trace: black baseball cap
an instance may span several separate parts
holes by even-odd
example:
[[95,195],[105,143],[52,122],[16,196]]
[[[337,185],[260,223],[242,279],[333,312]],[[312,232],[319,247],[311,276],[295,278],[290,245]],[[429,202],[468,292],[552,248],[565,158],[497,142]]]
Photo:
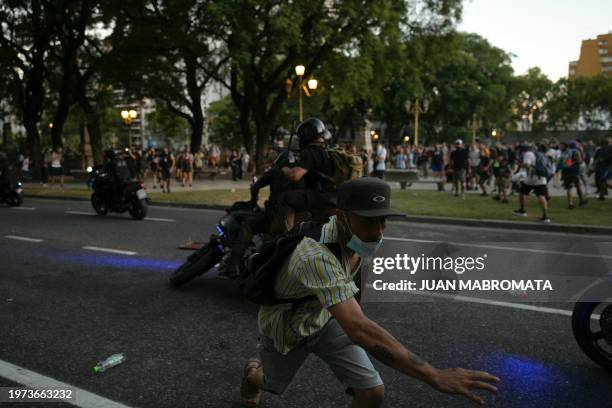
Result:
[[338,189],[338,209],[349,212],[359,216],[366,217],[405,216],[405,214],[390,208],[390,187],[386,182],[377,178],[366,177],[348,181],[340,185]]

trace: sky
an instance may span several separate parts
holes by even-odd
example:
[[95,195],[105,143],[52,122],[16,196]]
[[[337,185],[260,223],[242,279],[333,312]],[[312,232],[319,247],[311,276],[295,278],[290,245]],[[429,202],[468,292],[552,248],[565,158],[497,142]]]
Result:
[[461,31],[477,33],[488,40],[491,44],[515,55],[512,66],[517,75],[524,74],[529,67],[538,66],[553,81],[568,75],[568,63],[573,60],[578,60],[582,40],[593,39],[598,35],[612,31],[612,0],[464,0],[462,21],[458,27]]

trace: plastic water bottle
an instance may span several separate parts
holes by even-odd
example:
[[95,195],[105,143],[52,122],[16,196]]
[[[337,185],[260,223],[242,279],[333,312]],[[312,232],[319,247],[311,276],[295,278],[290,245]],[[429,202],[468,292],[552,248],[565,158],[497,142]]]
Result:
[[103,361],[98,362],[96,366],[92,369],[94,373],[100,373],[106,371],[106,370],[122,363],[125,359],[124,353],[120,353],[116,354],[110,356]]

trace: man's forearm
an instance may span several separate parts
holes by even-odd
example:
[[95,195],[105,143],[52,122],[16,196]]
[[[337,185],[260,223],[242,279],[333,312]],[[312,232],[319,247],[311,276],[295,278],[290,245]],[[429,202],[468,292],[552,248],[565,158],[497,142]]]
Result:
[[435,381],[436,369],[417,355],[406,349],[402,344],[383,328],[371,320],[362,324],[354,332],[349,335],[354,342],[362,347],[375,358],[385,364],[401,372],[426,382],[433,386]]

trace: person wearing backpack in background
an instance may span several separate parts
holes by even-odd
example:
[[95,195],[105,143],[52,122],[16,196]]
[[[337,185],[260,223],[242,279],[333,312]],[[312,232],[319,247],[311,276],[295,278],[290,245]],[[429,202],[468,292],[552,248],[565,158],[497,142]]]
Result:
[[544,223],[550,223],[550,219],[548,215],[548,195],[547,184],[548,182],[546,173],[542,170],[546,165],[543,160],[547,161],[544,154],[540,151],[536,153],[533,144],[524,145],[525,151],[523,154],[521,168],[525,170],[526,176],[520,188],[520,193],[519,197],[520,209],[513,211],[513,215],[526,217],[527,213],[525,210],[525,196],[529,195],[532,190],[534,191],[542,210],[542,216],[539,220]]
[[567,197],[568,207],[570,210],[575,209],[573,202],[572,188],[575,187],[579,198],[579,206],[582,207],[588,203],[584,196],[580,181],[580,169],[583,158],[581,153],[577,148],[577,144],[574,142],[570,142],[569,145],[566,143],[561,143],[561,157],[560,161],[561,169],[561,177],[563,184],[563,186],[567,193]]
[[327,141],[331,139],[331,135],[321,120],[317,118],[308,118],[299,125],[296,132],[298,137],[300,152],[300,157],[293,166],[286,166],[281,169],[287,179],[295,183],[303,180],[306,206],[314,221],[323,223],[328,221],[329,217],[335,214],[337,193],[337,188],[342,182],[352,178],[361,177],[362,162],[359,156],[351,154],[338,147],[328,148]]
[[[473,391],[480,389],[496,392],[495,384],[500,379],[486,372],[461,369],[437,369],[404,347],[395,337],[365,315],[356,298],[359,290],[354,280],[361,268],[381,246],[387,217],[403,215],[390,208],[390,186],[378,178],[360,178],[343,183],[338,189],[338,214],[321,228],[319,241],[308,237],[301,238],[282,264],[281,268],[269,270],[276,273],[272,277],[274,299],[262,299],[258,317],[258,324],[261,344],[260,359],[249,359],[244,368],[240,391],[241,405],[248,407],[257,407],[264,391],[282,395],[310,353],[314,353],[328,365],[353,398],[352,407],[382,407],[385,390],[381,377],[373,365],[367,353],[386,365],[402,373],[425,382],[437,390],[445,393],[462,395],[478,403],[485,401]],[[318,406],[330,406],[322,402]]]

